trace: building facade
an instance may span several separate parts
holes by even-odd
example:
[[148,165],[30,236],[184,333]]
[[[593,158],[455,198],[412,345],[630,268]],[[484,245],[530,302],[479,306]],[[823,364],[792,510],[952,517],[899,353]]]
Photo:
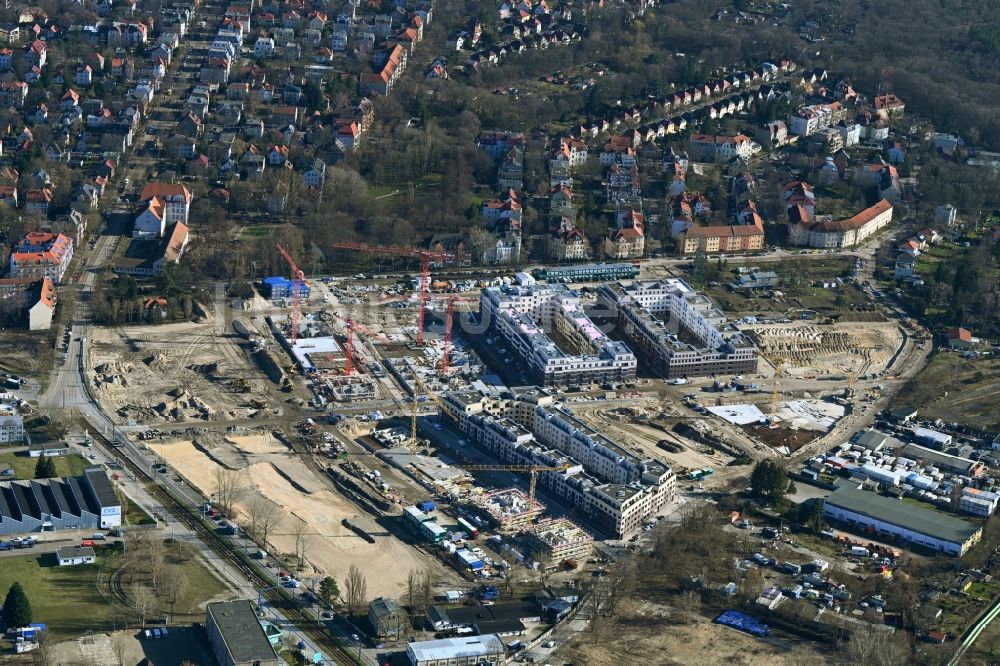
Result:
[[788,240],[791,245],[820,248],[839,248],[856,246],[885,226],[892,222],[893,206],[888,200],[884,199],[847,220],[821,220],[790,222],[788,226]]
[[[511,351],[528,369],[535,383],[542,385],[599,382],[621,382],[635,379],[637,360],[625,344],[611,339],[600,330],[584,311],[578,294],[563,285],[534,285],[491,287],[482,290],[480,301],[480,315],[485,323],[502,338]],[[561,346],[550,337],[551,332],[561,338]]]
[[759,352],[755,344],[735,327],[727,323],[724,314],[714,306],[709,298],[696,292],[685,281],[671,278],[659,281],[605,284],[598,291],[598,303],[609,316],[614,316],[626,339],[652,363],[654,368],[666,378],[683,378],[721,374],[730,375],[756,372]]
[[675,496],[676,477],[670,467],[655,458],[639,458],[610,438],[588,426],[559,404],[551,394],[540,388],[513,389],[498,398],[475,393],[452,392],[443,396],[449,416],[457,420],[460,429],[472,442],[487,450],[499,461],[510,464],[561,467],[562,471],[547,471],[538,473],[538,483],[564,504],[573,508],[599,529],[620,539],[636,530]]
[[70,529],[107,529],[121,526],[121,504],[103,468],[99,467],[87,467],[81,476],[37,480],[0,482],[0,535],[8,535],[30,532]]
[[220,666],[278,666],[282,661],[275,652],[249,600],[238,601],[209,603],[207,607],[205,628],[209,643]]

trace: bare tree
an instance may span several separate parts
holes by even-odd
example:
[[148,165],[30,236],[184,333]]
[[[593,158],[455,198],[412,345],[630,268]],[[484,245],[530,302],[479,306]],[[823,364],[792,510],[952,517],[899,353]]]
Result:
[[407,606],[414,615],[416,614],[416,606],[419,583],[419,576],[415,570],[410,570],[407,579],[407,594],[406,598],[407,602]]
[[165,561],[164,555],[162,549],[155,549],[143,555],[150,575],[150,582],[155,593],[159,596],[163,596],[163,586],[165,579],[168,574],[168,566]]
[[889,635],[881,626],[867,622],[861,622],[851,631],[849,641],[840,643],[841,651],[850,663],[861,663],[873,666],[903,666],[909,662],[910,652],[909,647],[901,637]]
[[249,514],[249,522],[251,537],[262,546],[266,547],[268,538],[277,526],[281,518],[281,511],[277,504],[257,494],[246,507]]
[[351,565],[344,583],[344,594],[349,615],[358,615],[367,602],[367,586],[365,577],[359,568],[355,565]]
[[127,644],[127,639],[122,634],[114,634],[111,639],[111,646],[113,654],[114,654],[117,666],[126,666]]
[[161,595],[171,606],[171,614],[174,613],[175,606],[179,598],[184,594],[190,582],[179,565],[170,565],[166,567],[165,574],[161,583]]
[[298,563],[299,567],[303,567],[305,562],[307,543],[306,539],[307,533],[307,526],[305,522],[301,520],[297,520],[293,528],[293,533],[295,552],[295,556]]
[[608,582],[605,606],[605,613],[612,618],[616,616],[621,600],[630,596],[635,587],[636,581],[635,560],[627,560],[622,562],[618,568],[613,570],[609,576],[605,577]]
[[155,597],[152,591],[148,586],[140,584],[133,586],[131,591],[132,601],[132,607],[136,614],[140,622],[140,626],[144,627],[147,616],[154,607],[155,603]]
[[240,499],[247,487],[244,474],[237,470],[226,469],[222,467],[216,467],[216,504],[223,513],[231,517],[234,506]]
[[420,597],[419,602],[420,612],[423,613],[432,605],[433,599],[432,576],[430,571],[425,571],[421,582]]

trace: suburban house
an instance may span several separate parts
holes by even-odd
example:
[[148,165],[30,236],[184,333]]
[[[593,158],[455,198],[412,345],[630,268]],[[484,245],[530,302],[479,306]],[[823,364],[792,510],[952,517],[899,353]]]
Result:
[[704,162],[727,162],[736,157],[749,159],[753,152],[753,141],[748,137],[742,134],[731,136],[696,134],[690,137],[689,153],[692,160]]
[[975,341],[975,339],[970,331],[960,327],[948,329],[946,333],[947,341],[949,348],[961,350],[971,350]]

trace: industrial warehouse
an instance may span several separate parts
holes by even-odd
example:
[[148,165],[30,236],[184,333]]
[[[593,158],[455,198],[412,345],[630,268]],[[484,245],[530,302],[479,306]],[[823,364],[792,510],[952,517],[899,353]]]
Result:
[[951,555],[961,556],[981,539],[982,527],[940,512],[905,503],[896,499],[861,490],[856,485],[847,483],[842,485],[824,501],[824,513],[829,518],[858,526],[867,531],[872,529],[876,535],[891,535],[931,550]]
[[10,535],[27,532],[73,529],[106,529],[120,526],[122,513],[120,502],[104,470],[99,467],[87,467],[81,476],[24,481],[0,482],[0,535]]
[[514,464],[561,467],[563,471],[539,472],[539,482],[562,501],[573,507],[602,530],[619,539],[640,527],[644,520],[655,514],[675,495],[676,477],[670,467],[656,459],[640,459],[606,436],[589,427],[560,406],[552,395],[540,388],[516,388],[495,397],[469,392],[451,392],[442,397],[451,412],[457,417],[461,431],[500,460]]
[[615,318],[628,342],[652,362],[654,369],[666,378],[683,378],[724,374],[730,375],[757,372],[758,347],[735,327],[727,323],[725,315],[713,305],[709,298],[695,291],[681,279],[672,278],[653,282],[642,282],[603,284],[598,291],[598,303],[605,315]]
[[521,285],[487,288],[482,291],[480,302],[480,316],[511,348],[511,352],[527,367],[534,383],[546,386],[576,383],[630,381],[636,377],[637,360],[624,342],[610,339],[586,314],[576,292],[562,284],[548,285],[535,284],[532,277],[521,275]]

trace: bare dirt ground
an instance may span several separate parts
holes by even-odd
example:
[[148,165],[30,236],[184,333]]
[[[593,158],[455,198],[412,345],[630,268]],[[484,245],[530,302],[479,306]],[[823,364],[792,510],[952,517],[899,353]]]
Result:
[[662,666],[701,664],[705,665],[752,666],[818,666],[830,663],[822,654],[807,645],[774,637],[760,639],[727,627],[720,626],[702,618],[691,624],[674,624],[658,617],[658,613],[637,603],[624,609],[620,619],[602,631],[599,642],[595,644],[593,636],[588,632],[582,633],[560,652],[561,659],[590,666],[619,666],[623,664],[648,664]]
[[819,376],[844,376],[851,372],[861,375],[882,371],[903,341],[896,324],[890,322],[842,323],[830,325],[819,325],[807,322],[794,322],[787,324],[765,324],[745,326],[745,330],[757,341],[764,355],[783,359],[785,373],[794,376],[814,375]]
[[135,630],[93,634],[53,645],[45,663],[76,666],[123,664],[137,664],[145,658],[156,664],[180,664],[186,659],[196,664],[210,664],[215,662],[203,630],[182,626],[170,628],[168,637],[159,639],[145,639],[141,631]]
[[[271,394],[271,384],[256,367],[241,345],[242,339],[223,324],[208,320],[196,323],[187,322],[169,325],[95,329],[92,334],[88,375],[104,408],[124,420],[133,419],[141,424],[157,425],[161,424],[261,417],[274,414],[252,406],[250,398],[275,399],[269,403],[276,406],[281,399]],[[240,391],[236,382],[246,382]]]
[[217,490],[216,471],[220,466],[244,471],[248,489],[237,507],[237,524],[245,524],[246,510],[258,495],[282,507],[283,518],[269,539],[271,550],[281,553],[295,553],[295,534],[301,531],[304,536],[304,554],[309,567],[318,575],[330,575],[341,580],[351,565],[356,564],[366,573],[369,596],[398,596],[404,589],[407,576],[411,570],[438,569],[442,567],[431,558],[384,531],[372,533],[375,543],[368,543],[340,522],[361,514],[361,509],[336,492],[301,460],[270,434],[259,434],[199,437],[197,446],[189,439],[150,444],[151,448],[207,497]]

